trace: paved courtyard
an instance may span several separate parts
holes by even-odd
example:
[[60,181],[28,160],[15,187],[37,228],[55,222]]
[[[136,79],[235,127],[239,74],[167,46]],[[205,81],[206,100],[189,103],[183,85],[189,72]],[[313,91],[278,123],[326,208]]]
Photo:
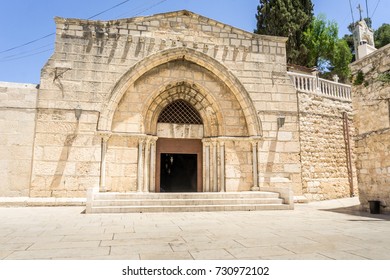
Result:
[[296,205],[294,211],[224,212],[179,213],[115,214],[83,214],[84,207],[38,207],[0,208],[0,259],[151,259],[275,259],[279,260],[294,259],[390,259],[390,215],[373,215],[356,211],[358,203],[358,198],[345,199]]

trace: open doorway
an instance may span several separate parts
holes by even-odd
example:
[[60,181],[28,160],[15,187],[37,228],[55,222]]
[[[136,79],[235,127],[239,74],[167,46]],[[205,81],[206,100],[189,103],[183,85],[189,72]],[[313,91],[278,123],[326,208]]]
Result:
[[161,155],[160,178],[160,192],[197,192],[197,154],[171,154],[165,153]]
[[156,192],[202,192],[202,143],[200,139],[182,139],[160,138],[157,140],[156,153]]

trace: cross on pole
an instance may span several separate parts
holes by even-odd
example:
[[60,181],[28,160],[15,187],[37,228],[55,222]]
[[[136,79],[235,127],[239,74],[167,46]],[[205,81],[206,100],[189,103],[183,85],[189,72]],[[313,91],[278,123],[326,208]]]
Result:
[[360,3],[357,8],[359,10],[360,16],[360,22],[362,20],[362,16],[363,8],[362,10]]

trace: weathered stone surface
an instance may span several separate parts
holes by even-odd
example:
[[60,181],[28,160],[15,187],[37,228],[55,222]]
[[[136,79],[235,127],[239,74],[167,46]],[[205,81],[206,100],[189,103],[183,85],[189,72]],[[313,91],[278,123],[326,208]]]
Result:
[[[7,116],[0,114],[0,140],[1,145],[0,154],[11,159],[0,162],[7,174],[6,187],[0,187],[0,195],[17,195],[23,184],[24,195],[39,196],[70,197],[85,196],[87,188],[98,187],[105,190],[122,192],[153,190],[157,167],[152,165],[160,160],[156,155],[156,138],[191,139],[202,139],[201,165],[203,188],[208,184],[209,190],[218,191],[223,187],[228,191],[247,191],[254,187],[280,187],[293,188],[295,195],[307,194],[312,200],[347,196],[347,178],[345,167],[345,157],[340,119],[342,111],[351,112],[350,104],[302,93],[297,93],[287,73],[285,46],[286,38],[258,35],[243,31],[187,11],[181,11],[158,15],[104,22],[85,20],[56,18],[56,50],[42,70],[38,98],[34,87],[27,86],[29,93],[18,89],[12,100],[7,96],[16,86],[8,84],[0,85],[0,105],[8,108],[17,104],[24,110],[7,110]],[[185,100],[200,114],[203,124],[157,123],[163,109],[176,100]],[[26,168],[15,193],[10,185],[19,170]],[[75,113],[80,110],[81,114],[77,119]]]
[[36,85],[28,84],[20,84],[0,82],[0,170],[2,179],[0,183],[0,196],[28,196],[29,192],[31,171],[33,143],[34,135],[36,111],[37,90]]
[[[363,75],[363,81],[361,85],[355,84],[353,90],[354,119],[357,130],[356,142],[357,168],[357,174],[359,189],[360,201],[363,207],[367,209],[369,206],[368,201],[373,200],[380,201],[382,207],[381,211],[389,212],[390,198],[390,106],[390,85],[388,81],[390,66],[389,60],[390,50],[390,44],[361,59],[351,64],[352,75],[356,78],[360,69]],[[384,80],[386,74],[387,76],[387,82]]]
[[[343,113],[346,112],[348,116],[352,162],[355,162],[353,137],[354,135],[354,128],[353,121],[351,117],[352,109],[352,104],[348,101],[340,101],[307,93],[299,92],[298,94],[300,113],[300,136],[302,171],[302,184],[303,192],[308,199],[315,200],[331,199],[347,197],[351,194],[351,187],[348,180],[346,145],[343,133]],[[352,173],[354,185],[353,193],[357,195],[356,176],[356,171],[353,163]]]

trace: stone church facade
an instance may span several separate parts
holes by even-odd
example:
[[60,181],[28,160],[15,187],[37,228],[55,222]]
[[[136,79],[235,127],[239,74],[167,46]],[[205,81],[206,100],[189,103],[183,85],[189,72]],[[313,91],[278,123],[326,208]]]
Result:
[[[230,192],[269,190],[279,192],[292,191],[296,197],[305,197],[311,200],[345,197],[356,193],[353,159],[353,144],[347,147],[346,140],[354,132],[351,115],[350,87],[329,81],[325,82],[312,75],[287,72],[285,38],[253,34],[187,11],[180,11],[152,16],[108,21],[96,21],[56,18],[56,34],[55,51],[42,70],[40,86],[0,83],[2,124],[5,132],[1,134],[4,154],[2,177],[6,179],[0,189],[0,196],[18,197],[85,197],[87,189],[96,188],[101,192]],[[344,129],[346,121],[351,126],[349,131]]]

